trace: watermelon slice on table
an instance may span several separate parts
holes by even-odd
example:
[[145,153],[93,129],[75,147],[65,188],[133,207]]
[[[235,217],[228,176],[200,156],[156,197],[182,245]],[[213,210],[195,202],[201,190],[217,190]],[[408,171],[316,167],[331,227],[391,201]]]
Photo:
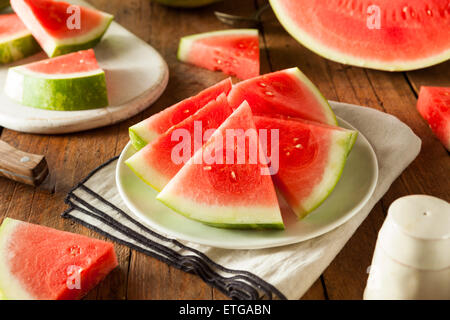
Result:
[[231,79],[228,78],[202,91],[195,96],[186,99],[136,124],[129,128],[130,139],[134,147],[139,150],[165,132],[172,126],[177,124],[190,116],[206,105],[209,101],[216,99],[219,95],[223,93],[227,95],[231,89],[232,85]]
[[422,116],[428,123],[432,131],[445,147],[450,152],[450,87],[432,87],[422,86],[420,89],[417,105],[417,109]]
[[25,26],[16,14],[2,14],[0,17],[0,64],[4,64],[12,62],[34,54],[40,50],[39,46],[31,34],[31,33]]
[[[235,144],[231,147],[224,142],[227,130],[233,130],[237,138],[235,142],[242,138],[246,146],[256,143],[260,147],[250,107],[245,101],[215,132],[205,144],[202,149],[198,150],[195,154],[158,195],[157,198],[169,207],[188,218],[196,220],[212,226],[230,228],[266,228],[283,229],[284,227],[275,190],[270,175],[261,174],[269,168],[259,161],[250,162],[250,147],[245,148],[245,161],[241,164],[237,161],[223,161],[223,164],[209,157],[225,157],[230,152],[237,159],[241,144]],[[246,130],[254,130],[255,134],[253,142],[250,135],[245,135]]]
[[231,29],[228,30],[209,32],[193,35],[181,38],[178,51],[178,60],[189,63],[214,71],[220,70],[227,74],[236,76],[241,79],[247,79],[260,75],[259,46],[259,38],[257,29]]
[[[279,130],[279,142],[274,142],[269,139],[265,150],[278,150],[278,171],[273,177],[275,184],[298,217],[302,218],[320,205],[330,194],[339,180],[345,165],[347,157],[356,139],[357,131],[324,125],[298,119],[287,119],[259,116],[254,116],[255,125],[258,129]],[[272,160],[271,167],[277,166]]]
[[[225,94],[221,94],[217,99],[210,102],[196,113],[183,121],[172,127],[166,132],[128,159],[126,163],[141,179],[158,191],[162,190],[164,187],[176,174],[190,158],[205,142],[204,137],[208,134],[208,130],[214,131],[225,121],[232,112],[232,110],[229,106]],[[176,136],[177,133],[189,134],[187,136]]]
[[325,1],[321,0],[270,0],[270,4],[279,20],[286,30],[298,41],[306,47],[324,57],[342,63],[382,70],[394,71],[418,69],[433,65],[444,61],[450,58],[450,21],[449,17],[450,7],[448,0],[414,0],[402,1],[380,0]]
[[79,299],[97,285],[112,270],[118,265],[113,244],[79,235],[61,231],[12,219],[6,218],[0,228],[0,297],[4,299],[25,300],[31,299],[36,300],[66,300]]
[[298,117],[309,120],[333,125],[337,125],[337,120],[327,101],[311,81],[297,68],[292,68],[267,74],[235,84],[228,97],[231,107],[237,108],[243,101],[247,101],[251,107],[253,114],[260,115],[280,115]]
[[12,0],[11,4],[14,10],[22,20],[42,47],[49,57],[53,57],[81,50],[85,50],[93,47],[100,41],[113,19],[112,15],[94,9],[72,5],[66,2],[49,0]]
[[5,87],[5,93],[11,98],[24,105],[44,109],[65,111],[72,110],[81,110],[105,107],[108,105],[108,101],[105,74],[98,64],[93,49],[82,51],[69,54],[12,68],[9,69]]

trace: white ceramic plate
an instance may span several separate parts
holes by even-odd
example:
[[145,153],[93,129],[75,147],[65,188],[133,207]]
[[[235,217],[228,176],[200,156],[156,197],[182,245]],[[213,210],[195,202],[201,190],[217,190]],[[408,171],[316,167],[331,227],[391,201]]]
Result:
[[[113,22],[100,43],[94,49],[100,65],[105,71],[110,105],[106,108],[78,111],[51,111],[23,106],[9,99],[3,91],[5,84],[8,68],[14,66],[48,58],[43,52],[29,58],[17,61],[13,64],[0,66],[0,126],[19,131],[33,133],[50,134],[76,132],[104,126],[119,122],[135,115],[151,105],[163,93],[168,81],[168,68],[165,61],[155,49],[119,25]],[[85,1],[73,0],[68,2],[89,6]]]
[[[155,199],[157,192],[143,182],[123,162],[136,152],[130,143],[124,148],[118,162],[116,172],[116,181],[120,195],[129,209],[155,230],[174,238],[215,247],[233,249],[256,249],[280,246],[304,241],[321,235],[332,230],[346,222],[364,206],[371,196],[375,188],[378,177],[378,167],[375,153],[366,138],[360,133],[347,162],[341,178],[333,192],[320,207],[308,215],[305,219],[298,221],[286,203],[281,199],[280,204],[286,229],[281,231],[275,230],[239,230],[215,228],[189,219],[173,211]],[[339,118],[339,122],[342,127],[354,129],[351,125]]]

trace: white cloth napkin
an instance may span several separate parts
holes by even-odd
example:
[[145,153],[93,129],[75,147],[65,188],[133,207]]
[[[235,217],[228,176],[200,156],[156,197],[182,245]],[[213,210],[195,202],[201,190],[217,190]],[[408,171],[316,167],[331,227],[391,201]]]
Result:
[[410,128],[393,116],[369,108],[333,102],[332,106],[336,114],[354,126],[369,140],[377,155],[379,167],[379,178],[375,192],[364,208],[345,224],[319,237],[299,243],[276,248],[252,250],[237,250],[221,249],[167,238],[148,228],[126,208],[116,188],[115,179],[116,157],[99,167],[70,192],[66,200],[70,207],[63,215],[99,232],[114,240],[129,246],[185,271],[197,274],[204,281],[235,299],[255,299],[259,298],[298,299],[305,293],[336,256],[393,182],[419,153],[421,142]]

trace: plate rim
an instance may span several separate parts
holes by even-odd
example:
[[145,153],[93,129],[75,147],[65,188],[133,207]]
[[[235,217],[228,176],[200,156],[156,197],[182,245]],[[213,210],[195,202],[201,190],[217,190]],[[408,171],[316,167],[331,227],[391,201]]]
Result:
[[[246,250],[254,250],[279,247],[299,243],[313,239],[328,233],[343,225],[356,215],[368,202],[373,195],[378,184],[379,174],[379,166],[376,154],[368,139],[358,130],[348,122],[340,117],[336,116],[340,125],[343,124],[357,131],[358,133],[358,138],[362,138],[364,142],[369,148],[374,170],[374,177],[371,182],[369,190],[363,198],[355,207],[333,223],[323,227],[315,232],[311,232],[308,236],[302,238],[298,236],[292,236],[285,238],[277,239],[280,241],[258,245],[231,245],[227,246],[223,241],[217,240],[198,239],[170,229],[153,222],[148,216],[140,212],[128,198],[124,189],[120,182],[121,168],[121,164],[123,164],[125,155],[132,146],[130,140],[121,152],[116,165],[115,176],[116,185],[120,196],[122,200],[128,209],[145,224],[156,231],[161,233],[165,236],[178,240],[191,242],[195,244],[203,245],[223,249]],[[232,231],[232,229],[226,229]]]

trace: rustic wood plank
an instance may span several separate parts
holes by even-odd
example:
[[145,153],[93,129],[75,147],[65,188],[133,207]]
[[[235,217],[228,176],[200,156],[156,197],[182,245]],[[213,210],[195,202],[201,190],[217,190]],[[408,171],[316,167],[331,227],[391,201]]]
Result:
[[406,75],[412,86],[417,96],[422,85],[429,86],[435,86],[450,87],[450,61],[448,61],[438,65],[424,69],[407,72]]

